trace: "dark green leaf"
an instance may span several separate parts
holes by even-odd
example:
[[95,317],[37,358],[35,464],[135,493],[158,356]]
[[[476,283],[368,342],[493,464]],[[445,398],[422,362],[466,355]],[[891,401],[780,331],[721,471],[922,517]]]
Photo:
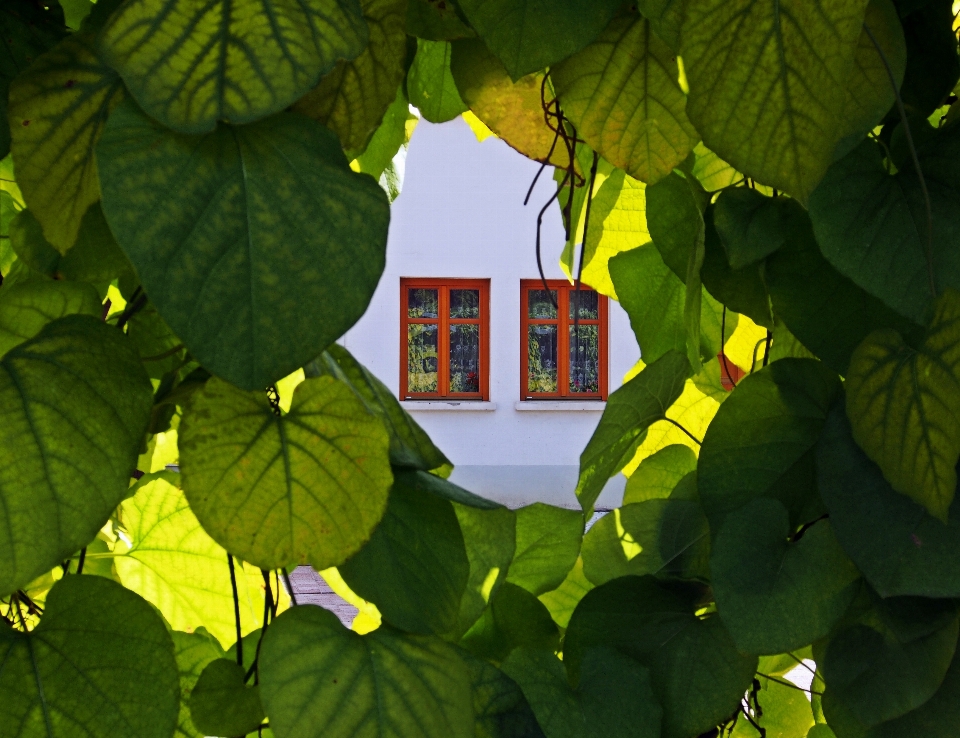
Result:
[[686,284],[690,254],[696,245],[702,220],[701,213],[706,202],[706,195],[696,182],[691,182],[680,173],[674,172],[662,180],[646,189],[646,218],[650,236],[663,257],[665,264]]
[[922,343],[914,349],[895,330],[887,329],[873,332],[857,347],[851,359],[846,386],[847,409],[856,442],[881,469],[891,486],[925,507],[931,515],[946,523],[957,485],[956,465],[960,456],[960,293],[948,289],[935,303],[935,314]]
[[[216,0],[200,5],[190,0],[135,0],[123,4],[110,18],[99,38],[101,53],[108,64],[119,72],[132,95],[148,114],[165,125],[183,133],[211,132],[219,119],[235,124],[248,123],[286,108],[309,90],[340,59],[354,59],[367,45],[368,33],[358,0],[239,0]],[[250,22],[257,17],[270,22]]]
[[175,738],[204,738],[204,734],[200,733],[190,718],[189,701],[190,694],[201,673],[208,663],[224,656],[223,650],[215,639],[201,627],[194,632],[190,633],[173,630],[171,634],[174,643],[176,659],[180,675],[180,711]]
[[687,113],[709,148],[746,175],[805,201],[828,168],[837,142],[846,132],[839,121],[846,94],[843,82],[851,72],[868,0],[817,5],[798,0],[774,3],[755,0],[702,0],[687,5],[681,36],[681,50],[690,89]]
[[[417,52],[407,77],[407,89],[410,96],[410,102],[419,109],[425,119],[434,123],[441,123],[454,119],[468,109],[461,98],[450,70],[450,63],[452,51],[451,44],[445,41],[431,41],[417,39]],[[420,3],[426,0],[415,0]]]
[[408,34],[424,40],[435,41],[447,41],[474,36],[474,31],[462,21],[452,0],[409,0],[406,22]]
[[67,576],[51,589],[40,624],[31,633],[16,631],[0,619],[0,693],[4,696],[0,706],[5,735],[22,738],[84,735],[90,738],[115,738],[122,735],[143,738],[170,738],[177,724],[179,681],[173,643],[161,619],[145,600],[106,578],[94,576]]
[[402,188],[404,171],[401,165],[406,155],[406,149],[419,118],[410,111],[410,106],[402,87],[396,89],[396,97],[387,109],[379,126],[372,135],[364,151],[351,162],[351,167],[376,178],[392,203],[398,196]]
[[489,607],[461,640],[461,645],[469,651],[480,657],[495,661],[502,661],[515,648],[524,647],[554,651],[559,648],[560,634],[546,607],[533,595],[524,589],[510,582],[505,582],[491,598]]
[[[832,166],[810,199],[810,214],[818,243],[823,254],[842,274],[904,316],[925,325],[933,298],[927,264],[928,228],[925,203],[915,169],[909,159],[897,162],[900,171],[892,175],[885,169],[882,148],[868,139]],[[947,287],[960,288],[960,253],[952,246],[960,237],[960,167],[960,126],[950,126],[920,138],[921,131],[914,131],[919,161],[931,199],[933,276],[938,292]]]
[[542,69],[570,56],[586,46],[599,36],[621,5],[620,0],[457,0],[459,6],[470,23],[493,53],[499,57],[514,80]]
[[747,653],[774,654],[796,650],[826,636],[844,613],[857,592],[860,574],[838,544],[828,521],[820,521],[805,530],[799,540],[791,540],[792,529],[787,508],[778,500],[760,497],[727,516],[714,540],[710,569],[718,611],[740,650]]
[[816,444],[831,404],[840,387],[838,377],[820,362],[810,359],[782,359],[742,379],[728,399],[721,405],[703,440],[698,463],[698,481],[702,504],[715,537],[726,517],[758,496],[778,499],[787,508],[792,529],[809,522],[820,514],[811,451]]
[[538,597],[548,609],[554,621],[562,628],[566,628],[575,608],[584,595],[595,586],[584,576],[582,558],[578,558],[572,569],[568,573],[563,582],[555,589],[543,594]]
[[[152,121],[127,100],[113,112],[98,148],[104,211],[117,240],[136,267],[145,290],[165,320],[203,366],[245,389],[260,390],[311,360],[351,326],[365,310],[382,271],[389,211],[386,195],[370,177],[351,172],[334,134],[302,116],[285,113],[242,128],[223,126],[205,137],[175,135]],[[188,179],[177,178],[184,168],[192,172]]]
[[906,41],[907,61],[903,82],[901,87],[904,104],[926,117],[942,104],[944,99],[953,89],[960,75],[960,59],[958,59],[957,40],[953,30],[953,9],[951,0],[931,0],[916,11],[902,17],[903,30]]
[[960,597],[960,497],[955,497],[948,524],[944,525],[907,497],[893,490],[878,468],[854,442],[842,399],[830,410],[817,451],[818,486],[824,502],[829,509],[831,525],[840,543],[865,577],[881,596]]
[[681,480],[697,468],[697,456],[689,446],[674,444],[665,447],[643,460],[627,481],[623,501],[624,505],[640,502],[652,499],[667,498]]
[[297,385],[289,414],[275,415],[265,392],[244,392],[214,377],[190,403],[180,427],[179,444],[183,487],[190,505],[207,532],[231,553],[266,570],[297,564],[309,564],[319,570],[339,565],[364,545],[384,513],[392,478],[387,455],[388,439],[380,421],[367,411],[349,387],[329,377],[318,377]]
[[245,735],[257,729],[265,717],[260,698],[258,686],[244,684],[245,669],[233,660],[221,658],[211,662],[206,666],[192,689],[189,702],[191,718],[195,726],[206,735],[225,736]]
[[360,551],[338,569],[352,590],[362,598],[375,604],[386,621],[409,632],[445,634],[453,630],[457,623],[462,599],[470,575],[470,565],[461,531],[451,502],[407,486],[399,477],[391,490],[386,512],[369,541]]
[[92,285],[65,281],[35,281],[10,286],[0,292],[0,357],[12,348],[33,337],[45,326],[54,320],[72,314],[81,314],[99,317],[103,310],[98,293]]
[[[808,735],[808,730],[815,724],[808,696],[794,685],[788,686],[781,681],[758,677],[760,688],[755,697],[760,706],[760,712],[751,709],[750,713],[755,722],[767,731],[767,736],[779,738],[803,738]],[[741,714],[729,738],[757,738],[759,732]],[[794,668],[798,662],[790,660]],[[761,663],[760,672],[766,673]]]
[[328,374],[348,384],[364,402],[368,409],[382,419],[390,436],[390,461],[393,466],[410,467],[427,471],[453,466],[411,416],[401,406],[395,395],[378,379],[362,365],[344,348],[338,344],[331,344],[327,351],[305,367],[307,377]]
[[520,687],[504,673],[489,663],[473,656],[468,652],[461,650],[460,654],[468,670],[472,682],[476,738],[545,738],[530,707]]
[[565,636],[564,663],[574,680],[581,671],[589,648],[608,645],[636,659],[649,668],[653,689],[663,708],[663,738],[690,738],[712,729],[736,710],[754,675],[758,658],[739,653],[719,617],[715,615],[700,619],[695,614],[698,590],[686,593],[666,588],[651,577],[628,576],[613,580],[591,591],[581,601],[570,622]]
[[91,541],[127,493],[128,481],[134,469],[152,407],[152,388],[132,347],[122,333],[90,316],[74,315],[51,322],[32,339],[8,351],[0,362],[0,515],[0,592],[8,593],[30,582]]
[[681,352],[670,351],[649,365],[635,377],[609,396],[606,407],[597,428],[580,457],[580,475],[576,493],[586,514],[592,513],[593,505],[607,481],[621,468],[652,424],[666,417],[666,411],[682,393],[685,381],[690,374],[689,362]]
[[319,607],[293,607],[271,624],[262,643],[259,665],[261,698],[276,735],[304,738],[353,738],[360,735],[391,736],[416,736],[420,738],[475,738],[470,674],[454,647],[434,637],[409,635],[385,626],[362,637],[344,628],[334,614]]
[[538,596],[559,586],[576,561],[579,554],[584,526],[584,517],[579,511],[563,509],[542,503],[536,503],[516,510],[516,543],[514,559],[510,565],[507,580]]
[[675,52],[679,50],[679,38],[683,12],[683,3],[679,0],[640,0],[637,4],[641,13],[648,19],[654,32],[669,48]]
[[738,270],[760,261],[783,246],[788,237],[789,230],[796,218],[804,212],[797,202],[789,198],[769,198],[754,190],[742,187],[723,190],[714,204],[713,221],[726,255],[727,262],[732,270]]

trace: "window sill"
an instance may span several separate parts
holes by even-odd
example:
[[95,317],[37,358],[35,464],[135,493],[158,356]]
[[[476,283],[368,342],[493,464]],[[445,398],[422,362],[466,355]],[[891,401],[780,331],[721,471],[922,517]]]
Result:
[[497,407],[496,403],[487,401],[467,400],[406,400],[399,403],[406,411],[419,412],[424,411],[483,412],[495,411]]
[[529,400],[516,402],[514,407],[516,411],[537,412],[602,412],[606,406],[606,402],[601,400],[583,401]]

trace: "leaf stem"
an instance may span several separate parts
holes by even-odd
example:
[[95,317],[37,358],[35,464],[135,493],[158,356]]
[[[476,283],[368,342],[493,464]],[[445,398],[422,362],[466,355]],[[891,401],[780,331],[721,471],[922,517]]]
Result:
[[760,672],[756,672],[757,675],[777,683],[808,694],[822,696],[823,693],[809,689],[805,689],[793,683],[786,680],[782,680],[772,676],[764,674]]
[[81,550],[78,562],[76,573],[78,575],[82,574],[86,557],[87,552],[87,548],[83,547]]
[[294,606],[298,605],[296,598],[290,579],[289,575],[286,568],[282,568],[281,570],[287,592]]
[[727,358],[724,350],[725,344],[725,327],[727,308],[725,304],[722,311],[721,330],[721,349],[720,354],[725,371],[728,379],[735,389],[737,383],[730,371]]
[[702,441],[697,438],[688,430],[682,425],[678,422],[668,417],[663,418],[678,428],[682,431],[694,441],[699,445],[702,445]]
[[231,581],[233,598],[237,640],[237,662],[239,666],[243,667],[242,641],[242,637],[238,591],[234,563],[232,555],[227,551],[227,557]]
[[892,69],[886,56],[868,24],[864,21],[863,28],[880,56],[895,96],[896,103],[913,164],[917,174],[925,204],[927,223],[927,230],[926,257],[929,286],[932,297],[936,300],[937,292],[933,261],[932,236],[932,211],[930,195],[922,171],[901,95]]

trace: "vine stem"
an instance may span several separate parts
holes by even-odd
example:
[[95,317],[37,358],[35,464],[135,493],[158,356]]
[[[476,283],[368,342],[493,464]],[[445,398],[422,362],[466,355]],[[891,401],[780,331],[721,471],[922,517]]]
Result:
[[725,326],[727,310],[725,304],[722,311],[721,330],[721,350],[720,354],[727,377],[735,389],[737,383],[734,379],[730,371],[727,358],[724,350],[725,344]]
[[242,640],[239,600],[237,584],[234,563],[232,555],[228,551],[227,556],[231,581],[233,598],[237,640],[237,662],[239,666],[243,667]]
[[698,439],[688,430],[684,426],[678,422],[668,417],[663,418],[678,428],[699,445],[702,445],[702,441]]
[[594,150],[590,175],[590,179],[586,196],[583,239],[581,245],[575,287],[574,344],[575,342],[574,363],[578,362],[580,357],[579,325],[580,307],[580,299],[582,283],[582,274],[584,266],[585,254],[588,243],[590,215],[599,160],[599,154]]
[[883,64],[895,96],[897,108],[900,116],[913,165],[917,174],[925,204],[927,223],[926,257],[929,286],[932,297],[936,300],[937,292],[933,261],[932,236],[932,209],[930,196],[920,164],[900,92],[892,69],[886,56],[868,24],[864,21],[863,28],[879,55]]
[[81,550],[78,562],[76,574],[78,575],[82,574],[86,557],[87,552],[87,548],[83,547]]
[[281,570],[288,595],[290,598],[294,607],[298,605],[296,598],[290,579],[289,575],[285,567]]
[[775,677],[758,672],[756,672],[758,676],[765,678],[769,680],[802,692],[813,695],[822,696],[823,693],[814,690],[806,689],[786,680],[782,680]]

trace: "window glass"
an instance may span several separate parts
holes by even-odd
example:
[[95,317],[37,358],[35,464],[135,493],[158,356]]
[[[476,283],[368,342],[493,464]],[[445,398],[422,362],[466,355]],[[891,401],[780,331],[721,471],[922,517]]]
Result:
[[480,326],[476,324],[454,324],[449,327],[449,346],[449,392],[454,393],[472,393],[480,391],[479,382],[480,360]]
[[580,324],[575,334],[574,326],[569,326],[570,346],[569,367],[569,389],[571,393],[598,393],[600,389],[599,385],[600,373],[599,326],[595,324]]
[[599,295],[595,291],[585,289],[581,287],[581,291],[569,290],[569,316],[570,320],[574,320],[577,311],[576,308],[579,299],[579,319],[584,320],[597,320],[599,317]]
[[436,319],[439,315],[438,300],[438,289],[413,288],[408,290],[408,306],[407,317],[419,319],[426,318]]
[[407,351],[408,355],[407,368],[407,388],[409,392],[417,393],[436,392],[438,388],[438,326],[434,324],[409,324],[407,328]]
[[531,289],[528,293],[528,317],[532,319],[553,319],[557,318],[557,310],[555,306],[558,294],[556,290],[547,291],[542,289]]
[[476,319],[480,317],[480,291],[475,289],[452,289],[449,291],[450,297],[450,302],[449,317],[453,319]]
[[527,392],[556,393],[558,388],[557,358],[558,354],[558,330],[556,325],[546,324],[530,324],[528,328],[528,365]]

